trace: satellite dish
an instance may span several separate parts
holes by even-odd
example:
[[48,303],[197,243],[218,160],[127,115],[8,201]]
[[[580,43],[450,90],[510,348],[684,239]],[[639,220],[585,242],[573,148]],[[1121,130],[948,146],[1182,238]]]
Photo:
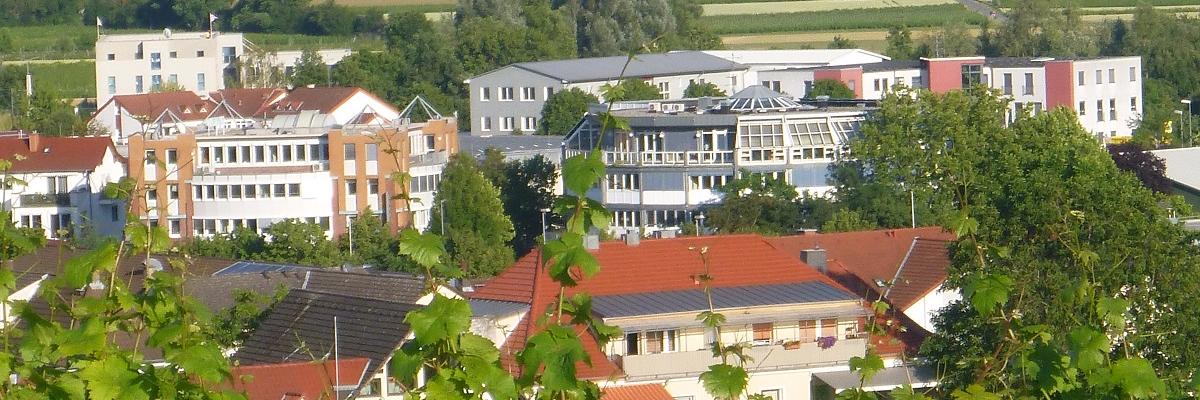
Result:
[[171,32],[170,28],[164,28],[163,33],[164,37],[169,38],[171,37]]

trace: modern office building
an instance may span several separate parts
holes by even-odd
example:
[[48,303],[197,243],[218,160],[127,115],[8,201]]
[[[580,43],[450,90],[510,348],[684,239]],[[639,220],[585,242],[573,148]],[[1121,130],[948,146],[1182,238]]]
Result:
[[245,50],[245,43],[242,33],[202,32],[175,32],[165,29],[162,33],[100,35],[95,45],[97,104],[105,104],[112,96],[148,93],[169,84],[176,85],[200,95],[225,88],[225,74]]
[[61,239],[93,234],[102,236],[121,237],[125,223],[125,202],[109,198],[103,194],[106,184],[116,182],[126,175],[126,160],[120,156],[112,142],[107,137],[56,137],[18,131],[0,133],[0,158],[13,164],[4,174],[6,179],[15,178],[0,189],[0,198],[16,226],[43,229],[47,238]]
[[806,105],[756,84],[720,101],[709,99],[678,101],[616,103],[613,113],[629,122],[631,130],[602,133],[596,110],[584,118],[565,140],[564,155],[568,157],[591,150],[598,144],[602,151],[607,173],[599,187],[589,191],[588,196],[601,202],[614,214],[613,228],[618,231],[642,229],[646,233],[692,223],[697,212],[722,200],[718,188],[733,179],[742,171],[780,178],[796,186],[798,191],[820,196],[832,188],[827,181],[828,165],[841,157],[848,138],[854,134],[873,102],[863,102],[833,106]]
[[[638,55],[626,65],[627,57],[621,56],[516,63],[473,77],[466,81],[470,87],[471,135],[507,135],[517,131],[530,133],[538,128],[543,106],[548,97],[557,91],[574,88],[593,94],[602,99],[602,86],[617,83],[619,78],[640,79],[659,88],[664,99],[679,99],[692,82],[710,82],[727,93],[733,93],[753,83],[753,75],[746,66],[698,51]],[[560,136],[567,132],[551,132]]]
[[[758,72],[794,68],[804,68],[875,63],[891,59],[881,54],[861,49],[796,49],[794,50],[709,50],[704,53],[718,57],[747,66],[754,72]],[[762,85],[777,91],[780,90],[774,82],[759,80]]]
[[[369,209],[395,229],[408,226],[426,227],[431,219],[429,214],[444,165],[451,154],[457,152],[457,122],[451,117],[413,124],[400,118],[385,125],[371,124],[327,125],[328,117],[315,111],[304,111],[289,119],[289,125],[231,131],[207,130],[160,136],[136,134],[128,139],[131,176],[150,189],[132,205],[137,216],[150,224],[166,226],[172,238],[215,235],[243,226],[260,232],[271,224],[288,218],[322,224],[332,238],[343,234],[352,219]],[[405,187],[418,200],[411,203],[395,198]],[[410,180],[397,183],[398,172],[408,172]]]
[[1130,136],[1142,114],[1142,69],[1140,57],[1113,57],[1070,59],[1005,57],[991,58],[979,56],[879,62],[854,65],[783,69],[759,72],[759,80],[781,82],[780,91],[802,98],[815,80],[830,79],[841,81],[861,99],[880,99],[897,84],[939,92],[961,89],[972,84],[982,84],[999,91],[1011,99],[1010,120],[1020,107],[1035,113],[1057,107],[1068,107],[1077,113],[1081,125],[1102,140]]

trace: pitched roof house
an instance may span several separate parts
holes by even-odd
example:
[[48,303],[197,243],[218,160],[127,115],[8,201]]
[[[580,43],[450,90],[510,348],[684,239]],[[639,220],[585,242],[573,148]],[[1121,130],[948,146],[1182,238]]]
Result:
[[229,387],[246,395],[248,400],[329,400],[354,398],[354,389],[366,374],[369,360],[362,358],[347,358],[336,361],[332,360],[323,360],[315,362],[298,362],[241,366],[232,368]]
[[[577,377],[596,381],[605,388],[634,384],[661,384],[673,397],[705,396],[696,377],[715,361],[707,345],[713,341],[713,333],[696,322],[696,314],[708,309],[699,278],[703,274],[711,275],[715,307],[727,317],[721,339],[727,343],[744,342],[755,345],[746,352],[756,360],[750,368],[750,391],[788,398],[809,398],[809,372],[821,368],[843,368],[851,357],[864,354],[867,342],[858,329],[866,312],[862,300],[831,279],[754,234],[602,243],[593,252],[600,264],[600,273],[564,290],[567,296],[585,292],[592,296],[593,312],[606,323],[621,328],[622,338],[602,346],[587,329],[577,328],[592,364],[578,365]],[[502,363],[513,373],[521,372],[514,355],[521,350],[527,337],[541,329],[536,322],[561,290],[540,265],[541,252],[534,251],[494,278],[477,287],[468,294],[473,303],[484,302],[523,305],[508,310],[517,310],[519,319],[500,311],[496,320],[516,321],[505,327],[505,340],[501,343]],[[708,265],[701,260],[700,249],[706,249]]]

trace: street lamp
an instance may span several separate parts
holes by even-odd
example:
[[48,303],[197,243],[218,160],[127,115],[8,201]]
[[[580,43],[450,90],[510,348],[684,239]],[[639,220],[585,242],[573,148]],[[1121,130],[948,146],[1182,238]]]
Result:
[[543,245],[544,245],[546,241],[546,234],[547,230],[546,219],[546,214],[552,211],[548,208],[543,208],[539,210],[541,214],[542,232],[542,236],[541,234]]
[[[1187,106],[1187,121],[1189,144],[1190,146],[1190,141],[1192,133],[1194,127],[1192,123],[1191,117],[1192,113],[1191,103],[1192,103],[1191,99],[1181,99],[1180,102]],[[1181,124],[1183,123],[1181,117]]]
[[706,216],[702,213],[695,217],[696,225],[696,236],[701,236],[702,234],[703,226],[703,222],[706,218]]
[[1178,115],[1180,120],[1179,129],[1180,137],[1185,140],[1185,145],[1189,147],[1191,146],[1191,142],[1190,135],[1184,134],[1184,112],[1181,110],[1173,110],[1174,114]]

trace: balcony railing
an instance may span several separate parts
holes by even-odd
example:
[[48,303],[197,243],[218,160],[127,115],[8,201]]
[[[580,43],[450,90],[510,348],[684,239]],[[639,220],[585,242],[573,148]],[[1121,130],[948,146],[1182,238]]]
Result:
[[58,206],[62,207],[69,206],[71,202],[69,193],[52,193],[50,194],[25,194],[21,195],[21,204],[23,207],[52,206]]
[[[604,162],[608,165],[632,165],[665,166],[706,165],[733,165],[733,151],[676,151],[660,152],[654,151],[632,152],[603,151]],[[570,157],[584,152],[579,150],[567,150],[565,156]]]
[[[763,372],[846,364],[850,358],[864,355],[866,347],[866,339],[839,339],[829,348],[822,348],[815,342],[800,344],[798,348],[788,349],[781,345],[756,346],[749,349],[745,353],[755,361],[746,365],[749,372]],[[625,356],[619,360],[629,381],[657,380],[697,376],[705,371],[708,366],[720,362],[719,358],[714,358],[710,350],[689,351]]]
[[422,166],[442,164],[448,162],[448,153],[445,151],[435,151],[423,154],[410,156],[410,159],[412,166]]

